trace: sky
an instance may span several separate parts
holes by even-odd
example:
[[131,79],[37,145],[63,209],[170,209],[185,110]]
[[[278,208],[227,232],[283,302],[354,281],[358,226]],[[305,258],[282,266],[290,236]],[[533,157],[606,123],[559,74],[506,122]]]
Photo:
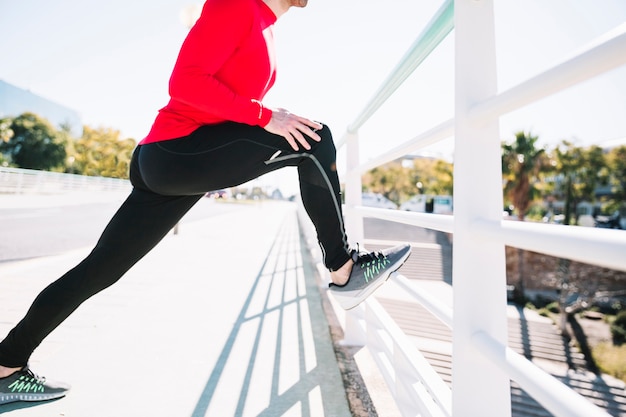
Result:
[[[124,137],[143,138],[147,133],[159,108],[166,104],[168,79],[187,29],[181,22],[180,13],[187,6],[201,3],[190,0],[110,0],[106,1],[72,0],[0,0],[0,79],[76,110],[82,115],[84,125],[117,128]],[[279,19],[275,27],[278,62],[278,80],[264,101],[269,106],[280,107],[328,124],[337,139],[341,137],[441,5],[442,0],[310,0],[307,9],[293,9]],[[503,91],[563,61],[606,32],[626,22],[626,0],[495,0],[498,89]],[[552,146],[566,138],[580,145],[605,144],[626,138],[626,66],[501,117],[500,124],[501,139],[511,141],[517,131],[523,130],[539,136],[540,143]],[[454,79],[454,38],[452,33],[360,131],[361,159],[367,160],[453,117]],[[424,153],[448,159],[453,159],[453,138],[427,148]],[[290,189],[295,184],[291,180],[282,185]]]

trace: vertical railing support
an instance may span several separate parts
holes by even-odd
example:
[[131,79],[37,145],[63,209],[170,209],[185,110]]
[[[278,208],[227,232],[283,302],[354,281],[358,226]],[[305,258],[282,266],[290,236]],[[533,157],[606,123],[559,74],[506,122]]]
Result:
[[348,132],[346,136],[347,171],[346,175],[345,186],[346,228],[348,237],[351,243],[362,242],[364,238],[363,223],[363,217],[353,208],[362,204],[362,185],[361,174],[359,170],[360,163],[359,142],[358,132]]
[[507,328],[505,266],[504,245],[498,242],[478,240],[471,227],[478,218],[500,223],[502,210],[501,155],[498,118],[492,118],[477,126],[467,115],[473,105],[497,94],[497,83],[493,0],[455,0],[455,73],[456,92],[454,188],[455,214],[453,268],[454,317],[453,322],[453,368],[452,409],[454,417],[505,417],[511,415],[510,392],[510,379],[495,364],[478,354],[472,342],[472,334],[483,331],[506,346]]
[[[358,242],[363,242],[364,237],[363,224],[363,218],[353,207],[361,205],[362,183],[359,168],[360,163],[359,150],[359,140],[357,132],[348,132],[346,138],[347,170],[345,184],[345,225],[348,238],[351,244]],[[347,311],[345,317],[344,342],[347,345],[358,346],[364,346],[367,340],[361,325],[364,316],[363,305],[351,310]]]
[[341,343],[347,346],[365,346],[367,342],[366,315],[366,308],[364,304],[362,304],[352,309],[345,312],[344,337]]

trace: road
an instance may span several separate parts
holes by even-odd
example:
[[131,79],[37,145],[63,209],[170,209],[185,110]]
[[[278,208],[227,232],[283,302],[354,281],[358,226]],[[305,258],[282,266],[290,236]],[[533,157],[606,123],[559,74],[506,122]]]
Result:
[[[7,262],[57,254],[67,251],[86,247],[94,245],[111,217],[120,205],[121,201],[114,201],[103,203],[60,206],[54,207],[20,208],[0,208],[0,262]],[[203,199],[181,220],[181,225],[228,211],[245,209],[243,205],[224,203],[218,203],[209,199]]]
[[[26,208],[0,208],[0,262],[8,262],[58,254],[71,250],[93,246],[104,228],[121,203],[121,198],[106,202],[47,206],[33,206]],[[422,229],[376,219],[365,219],[366,236],[371,239],[384,239],[392,236],[395,240],[431,241],[431,236],[417,236],[428,232]],[[194,221],[229,211],[246,209],[247,205],[224,202],[204,198],[181,220],[181,226]]]

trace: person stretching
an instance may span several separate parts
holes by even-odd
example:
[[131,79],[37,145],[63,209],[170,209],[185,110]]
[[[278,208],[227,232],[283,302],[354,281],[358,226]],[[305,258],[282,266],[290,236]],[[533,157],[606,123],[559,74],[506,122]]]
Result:
[[134,150],[130,168],[131,192],[107,225],[96,245],[84,260],[51,284],[38,295],[24,317],[0,343],[0,404],[16,401],[38,401],[61,397],[69,390],[69,385],[39,377],[28,368],[28,360],[42,340],[87,299],[115,283],[171,230],[188,210],[208,191],[235,186],[286,166],[297,166],[301,197],[306,211],[315,227],[325,266],[330,270],[330,290],[343,308],[352,309],[375,291],[410,256],[410,246],[405,244],[379,252],[360,252],[349,248],[343,222],[339,181],[336,170],[336,151],[330,129],[325,125],[282,109],[264,106],[262,99],[275,82],[276,69],[272,30],[276,19],[292,7],[305,7],[308,0],[206,0],[199,18],[183,42],[169,82],[170,101],[159,111],[150,131]]

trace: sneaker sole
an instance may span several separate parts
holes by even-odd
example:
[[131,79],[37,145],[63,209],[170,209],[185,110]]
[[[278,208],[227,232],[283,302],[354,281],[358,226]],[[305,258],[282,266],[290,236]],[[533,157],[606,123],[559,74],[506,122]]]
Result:
[[385,283],[393,273],[397,272],[403,265],[411,254],[411,250],[410,250],[401,258],[385,273],[378,278],[373,284],[366,287],[362,292],[355,294],[355,292],[347,292],[331,291],[333,295],[341,307],[345,310],[349,310],[354,308],[360,304]]
[[65,397],[66,393],[37,394],[29,394],[24,393],[20,394],[0,394],[0,405],[16,402],[31,402],[46,401],[60,398]]

